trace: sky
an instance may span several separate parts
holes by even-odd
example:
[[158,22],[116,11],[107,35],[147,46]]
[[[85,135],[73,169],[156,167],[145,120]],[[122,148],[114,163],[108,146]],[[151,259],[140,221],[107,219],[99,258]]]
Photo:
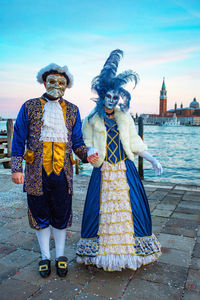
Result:
[[127,88],[132,96],[130,111],[134,114],[149,113],[158,113],[160,91],[164,76],[168,98],[168,109],[173,108],[176,101],[178,108],[182,102],[184,107],[188,107],[195,96],[200,102],[200,0],[170,0],[166,1],[148,0],[137,1],[133,0],[103,0],[99,1],[91,0],[73,0],[69,1],[63,0],[0,0],[0,117],[16,117],[21,105],[28,99],[41,96],[45,91],[44,86],[39,84],[36,80],[37,72],[46,65],[53,62],[62,66],[67,65],[74,78],[74,84],[72,88],[66,90],[64,98],[79,106],[82,118],[86,116],[95,105],[92,99],[96,96],[91,91],[91,80],[100,73],[104,63],[111,51],[118,48],[124,51],[124,56],[119,65],[118,72],[130,69],[138,73],[140,77],[140,81],[134,90],[132,85],[128,83]]

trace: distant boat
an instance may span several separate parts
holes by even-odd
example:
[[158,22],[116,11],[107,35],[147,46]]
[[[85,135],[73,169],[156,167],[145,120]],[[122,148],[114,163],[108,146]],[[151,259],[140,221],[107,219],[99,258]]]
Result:
[[0,133],[1,136],[7,136],[7,131],[5,130],[1,130]]
[[177,120],[176,114],[175,113],[170,121],[167,121],[160,125],[163,126],[176,127],[181,126],[180,121]]
[[169,127],[167,126],[172,127],[177,127],[181,126],[180,121],[169,120],[171,121],[167,121],[162,124],[161,125],[161,126],[165,127]]

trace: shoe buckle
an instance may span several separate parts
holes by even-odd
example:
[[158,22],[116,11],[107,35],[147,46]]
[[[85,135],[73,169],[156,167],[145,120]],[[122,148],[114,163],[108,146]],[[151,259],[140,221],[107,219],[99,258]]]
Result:
[[48,265],[47,264],[39,266],[39,271],[44,271],[48,270]]
[[66,269],[67,267],[67,263],[65,262],[60,262],[60,260],[58,263],[58,267],[62,269]]

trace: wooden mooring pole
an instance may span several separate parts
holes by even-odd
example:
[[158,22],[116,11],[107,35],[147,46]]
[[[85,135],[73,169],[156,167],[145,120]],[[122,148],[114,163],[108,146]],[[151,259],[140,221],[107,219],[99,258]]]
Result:
[[[7,122],[7,137],[0,138],[0,163],[2,163],[5,169],[6,168],[11,168],[11,150],[13,134],[13,121],[12,119],[8,119]],[[5,151],[6,149],[7,151],[7,152]]]
[[13,121],[12,119],[8,119],[7,122],[7,156],[10,157],[11,157],[11,149],[12,145],[13,131]]
[[76,161],[75,168],[75,174],[77,174],[78,176],[79,172],[79,159],[74,160]]
[[[140,178],[141,179],[143,180],[144,178],[143,162],[143,158],[139,156],[138,159],[138,170]],[[143,139],[144,130],[143,119],[144,118],[140,117],[138,119],[138,132],[139,136]]]

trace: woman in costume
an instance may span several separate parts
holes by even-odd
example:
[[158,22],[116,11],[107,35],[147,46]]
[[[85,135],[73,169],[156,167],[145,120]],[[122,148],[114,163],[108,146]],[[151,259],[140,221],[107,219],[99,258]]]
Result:
[[[161,253],[161,247],[159,242],[152,232],[152,226],[149,206],[146,194],[138,173],[133,161],[135,155],[139,155],[151,162],[156,174],[162,174],[162,168],[159,162],[147,152],[147,147],[138,135],[131,115],[127,112],[131,98],[130,93],[122,87],[130,81],[134,81],[136,86],[138,79],[138,75],[130,70],[124,72],[116,76],[119,61],[124,52],[118,49],[111,52],[99,76],[95,77],[92,82],[92,90],[96,91],[98,96],[95,108],[84,121],[83,128],[83,136],[85,143],[90,149],[88,155],[93,154],[93,163],[94,168],[91,177],[86,198],[82,223],[81,238],[77,246],[77,263],[93,264],[107,271],[120,271],[124,268],[129,268],[135,270],[141,266],[157,260]],[[124,102],[119,104],[120,97]]]

